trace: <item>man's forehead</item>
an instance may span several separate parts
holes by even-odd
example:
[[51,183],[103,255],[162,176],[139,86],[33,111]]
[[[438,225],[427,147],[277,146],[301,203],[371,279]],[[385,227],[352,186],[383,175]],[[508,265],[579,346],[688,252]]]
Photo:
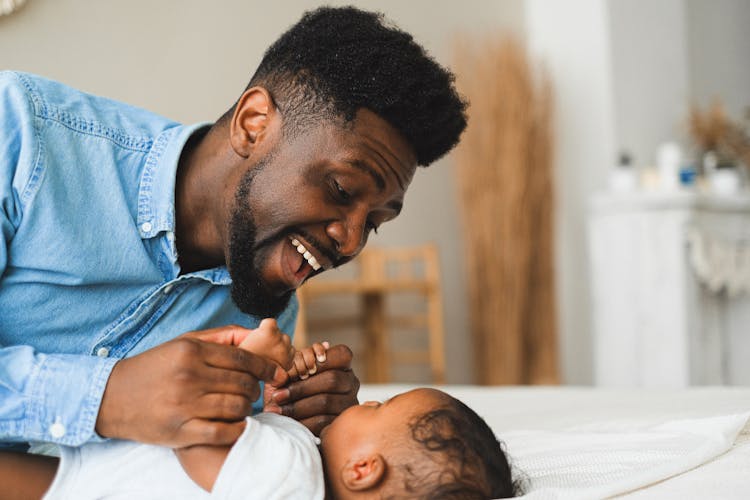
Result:
[[357,112],[351,131],[379,159],[378,163],[385,169],[389,170],[395,177],[401,189],[405,191],[412,179],[416,170],[416,157],[412,148],[400,132],[383,118],[368,109],[362,108]]

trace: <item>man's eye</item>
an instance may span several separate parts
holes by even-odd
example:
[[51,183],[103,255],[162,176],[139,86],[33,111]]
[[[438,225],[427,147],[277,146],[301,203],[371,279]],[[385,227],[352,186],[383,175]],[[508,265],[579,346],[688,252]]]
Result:
[[336,181],[334,181],[334,186],[336,190],[337,195],[342,201],[347,202],[351,200],[351,195]]

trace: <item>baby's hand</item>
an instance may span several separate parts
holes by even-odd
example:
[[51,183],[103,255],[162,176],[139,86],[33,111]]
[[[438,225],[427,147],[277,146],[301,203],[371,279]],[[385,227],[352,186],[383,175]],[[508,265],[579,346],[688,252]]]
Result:
[[280,331],[275,320],[270,318],[262,320],[258,328],[251,331],[239,345],[239,347],[269,359],[277,363],[284,369],[289,370],[294,367],[293,363],[295,356],[295,351],[291,343],[290,337]]
[[322,363],[326,361],[326,351],[331,345],[327,342],[315,343],[311,346],[299,350],[294,353],[292,366],[287,370],[290,380],[306,379],[317,372],[317,368],[316,361]]

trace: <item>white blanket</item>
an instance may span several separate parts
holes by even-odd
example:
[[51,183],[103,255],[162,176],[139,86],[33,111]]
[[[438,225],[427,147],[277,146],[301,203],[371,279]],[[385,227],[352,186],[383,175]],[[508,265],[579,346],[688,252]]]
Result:
[[597,499],[620,495],[690,470],[715,458],[731,448],[737,436],[748,420],[750,413],[698,419],[679,420],[639,429],[624,425],[562,431],[510,431],[503,436],[517,476],[526,477],[526,499]]
[[[614,457],[607,470],[605,462],[592,464],[601,468],[590,472],[611,472],[610,476],[590,477],[590,487],[601,486],[601,490],[583,491],[583,495],[597,496],[622,495],[630,499],[684,500],[713,498],[744,500],[750,497],[750,423],[745,425],[732,447],[731,441],[736,434],[730,421],[721,422],[724,416],[736,415],[741,420],[750,409],[750,387],[697,387],[685,389],[636,390],[630,389],[575,387],[489,387],[447,385],[440,388],[460,399],[478,412],[494,430],[499,439],[507,441],[511,458],[519,469],[528,464],[527,476],[533,477],[536,473],[540,483],[563,490],[549,494],[564,498],[564,465],[572,482],[574,473],[582,473],[571,462],[576,456],[586,464],[595,455],[563,455],[556,464],[548,462],[550,473],[558,474],[556,483],[543,483],[553,477],[544,478],[540,468],[536,472],[531,458],[533,451],[531,439],[538,439],[539,460],[551,459],[555,435],[561,439],[579,434],[596,434],[602,441],[608,434],[622,445],[634,444],[636,452],[644,448],[633,440],[654,433],[667,440],[670,432],[679,435],[690,434],[681,445],[693,444],[692,451],[683,447],[657,467],[658,455],[652,467],[642,462],[635,467],[648,467],[648,472],[631,473],[621,482],[615,481],[617,467],[624,467],[628,456]],[[360,400],[382,400],[415,387],[411,384],[365,385],[360,389]],[[541,488],[528,488],[532,493],[531,499],[543,498]],[[687,421],[688,431],[680,427],[680,421]],[[579,490],[586,489],[585,482],[578,482]],[[638,455],[634,452],[630,457],[638,464]],[[571,438],[569,445],[584,444]],[[532,437],[523,442],[524,433]],[[557,441],[558,448],[565,441]],[[576,493],[568,497],[580,498]]]

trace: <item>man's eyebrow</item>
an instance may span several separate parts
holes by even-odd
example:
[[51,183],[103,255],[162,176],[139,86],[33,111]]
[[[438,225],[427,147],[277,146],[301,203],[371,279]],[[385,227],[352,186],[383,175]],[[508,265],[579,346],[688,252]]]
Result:
[[[380,193],[384,192],[385,186],[385,181],[382,175],[365,162],[358,160],[352,160],[345,163],[366,173],[371,177],[372,177]],[[395,211],[396,215],[400,214],[403,206],[402,202],[394,200],[388,203],[388,207]]]
[[362,171],[366,173],[372,177],[379,191],[382,192],[385,188],[385,182],[382,176],[367,163],[359,160],[352,160],[347,162],[347,164]]

